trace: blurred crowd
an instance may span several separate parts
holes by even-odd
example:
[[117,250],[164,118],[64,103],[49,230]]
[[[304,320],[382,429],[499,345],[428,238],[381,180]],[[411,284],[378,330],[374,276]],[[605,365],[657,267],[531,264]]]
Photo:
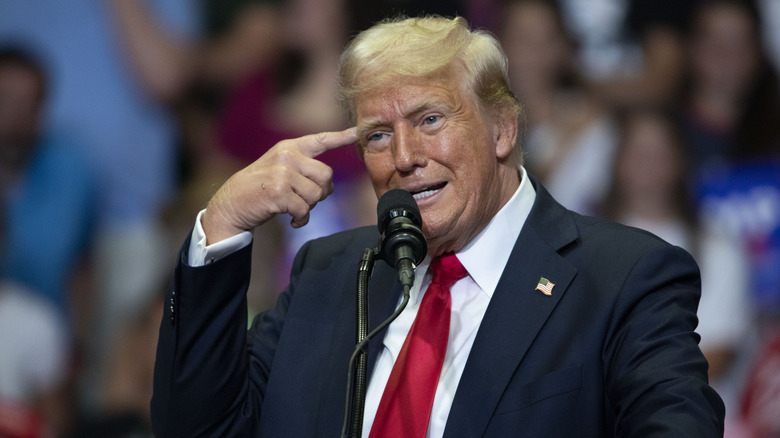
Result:
[[[642,228],[692,252],[702,271],[702,296],[699,310],[701,346],[710,364],[710,381],[727,403],[727,437],[763,438],[780,435],[780,205],[780,0],[387,0],[370,2],[351,0],[0,0],[0,437],[150,437],[149,410],[157,332],[163,312],[162,296],[179,248],[210,196],[228,177],[282,139],[347,127],[333,96],[339,53],[350,36],[388,15],[433,13],[465,16],[471,24],[497,34],[508,56],[511,85],[525,108],[525,166],[569,209]],[[285,282],[292,256],[304,240],[354,226],[374,224],[376,199],[355,148],[339,148],[319,157],[334,168],[335,193],[312,212],[310,225],[295,230],[282,220],[255,233],[253,275],[248,296],[252,313],[269,308]]]

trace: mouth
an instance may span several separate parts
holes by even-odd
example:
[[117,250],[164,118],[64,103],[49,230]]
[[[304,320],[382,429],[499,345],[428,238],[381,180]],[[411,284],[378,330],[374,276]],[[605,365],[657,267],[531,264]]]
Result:
[[446,186],[447,182],[443,182],[435,185],[430,186],[418,191],[410,191],[416,202],[434,195]]

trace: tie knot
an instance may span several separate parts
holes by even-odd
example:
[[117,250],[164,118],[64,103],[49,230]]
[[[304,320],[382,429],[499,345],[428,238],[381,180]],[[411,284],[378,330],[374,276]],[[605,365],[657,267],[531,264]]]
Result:
[[454,253],[447,253],[433,259],[431,263],[431,269],[433,273],[432,283],[436,283],[441,285],[446,288],[450,287],[458,280],[468,275],[468,273]]

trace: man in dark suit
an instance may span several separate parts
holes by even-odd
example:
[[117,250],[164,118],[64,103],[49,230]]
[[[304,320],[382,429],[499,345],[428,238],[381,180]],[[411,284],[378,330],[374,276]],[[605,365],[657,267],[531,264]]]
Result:
[[[333,191],[330,169],[313,158],[325,150],[357,142],[378,196],[396,187],[411,192],[420,208],[429,255],[418,267],[409,305],[369,346],[369,382],[362,436],[380,437],[397,424],[423,423],[419,436],[505,437],[518,436],[664,436],[709,437],[723,435],[723,404],[707,383],[707,364],[698,347],[696,309],[700,292],[698,267],[688,254],[644,232],[574,214],[560,206],[524,169],[517,141],[522,111],[506,81],[506,59],[492,35],[470,31],[463,19],[433,18],[388,21],[359,34],[342,55],[339,96],[357,127],[284,141],[224,184],[198,217],[192,237],[185,244],[169,290],[158,348],[152,413],[156,436],[249,436],[282,437],[336,436],[341,431],[349,359],[355,343],[356,274],[363,249],[376,246],[380,236],[374,227],[355,229],[307,243],[296,257],[289,284],[274,309],[259,315],[247,332],[245,291],[249,280],[251,230],[279,214],[291,214],[293,227],[305,225],[311,208]],[[412,374],[428,359],[409,358],[413,366],[397,373],[423,308],[432,283],[431,267],[445,254],[455,254],[467,275],[450,286],[446,352],[434,378],[428,407],[392,418],[385,410],[398,374]],[[398,307],[401,291],[393,268],[377,263],[370,282],[370,324],[375,327]]]

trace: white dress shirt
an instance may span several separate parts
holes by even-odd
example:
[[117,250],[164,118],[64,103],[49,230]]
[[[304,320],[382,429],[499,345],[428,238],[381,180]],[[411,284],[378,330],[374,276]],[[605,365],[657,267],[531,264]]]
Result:
[[[455,393],[473,343],[485,312],[519,234],[535,201],[536,193],[527,176],[525,169],[521,167],[521,182],[517,191],[475,239],[456,255],[469,274],[451,287],[451,320],[447,351],[435,396],[427,437],[442,437]],[[363,429],[363,436],[368,437],[381,397],[395,361],[415,318],[424,293],[431,281],[431,274],[427,271],[431,259],[427,257],[416,269],[416,280],[410,292],[409,304],[394,322],[390,324],[367,389]],[[189,261],[191,266],[202,266],[241,248],[251,242],[252,236],[250,232],[244,232],[207,247],[206,240],[200,221],[202,211],[196,221],[189,251]]]

